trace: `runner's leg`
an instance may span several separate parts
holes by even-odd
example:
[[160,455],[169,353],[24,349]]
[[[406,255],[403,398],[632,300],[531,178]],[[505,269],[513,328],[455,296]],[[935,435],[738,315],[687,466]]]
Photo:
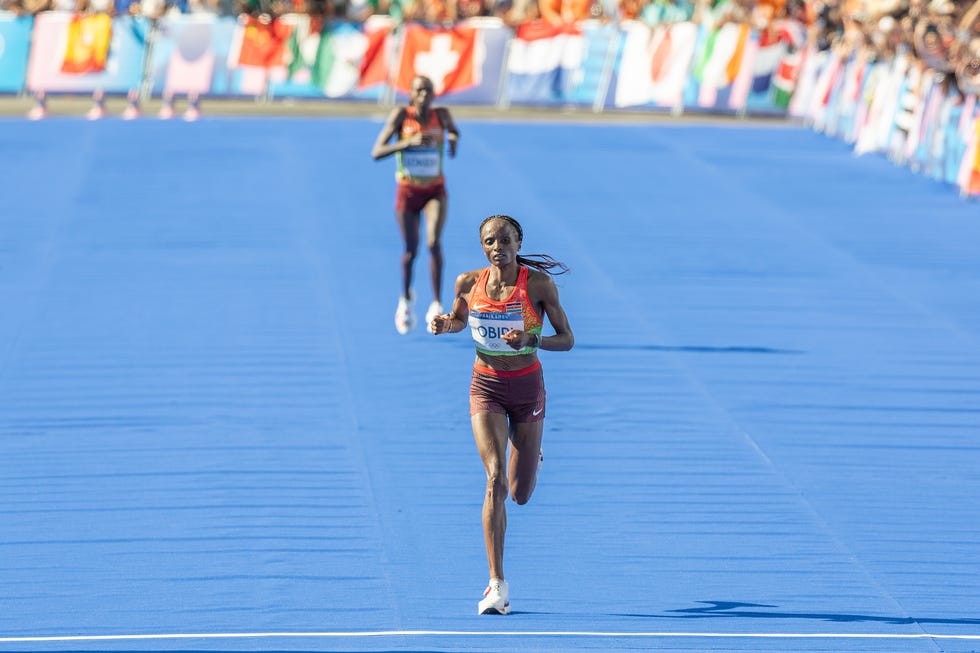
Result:
[[476,444],[487,474],[487,481],[482,516],[482,520],[491,578],[504,579],[503,563],[504,543],[506,528],[506,508],[507,488],[506,463],[508,436],[508,423],[505,414],[489,412],[479,412],[471,416],[471,421]]
[[396,217],[403,240],[404,248],[401,258],[402,280],[402,296],[409,299],[412,286],[414,262],[418,252],[421,217],[420,212],[406,210],[396,211]]
[[441,244],[441,237],[447,216],[447,199],[444,194],[429,201],[425,207],[426,221],[426,236],[430,262],[430,276],[433,292],[433,299],[441,302],[441,285],[444,260]]
[[535,488],[541,448],[544,420],[531,422],[515,424],[511,437],[512,448],[509,463],[510,495],[513,501],[521,505],[526,504],[530,499]]

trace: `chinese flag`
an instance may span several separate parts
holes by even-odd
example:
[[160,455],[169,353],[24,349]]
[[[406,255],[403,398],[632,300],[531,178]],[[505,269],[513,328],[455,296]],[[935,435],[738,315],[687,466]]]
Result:
[[111,38],[111,18],[106,14],[94,14],[87,16],[74,16],[68,27],[67,45],[60,72],[74,74],[104,72]]
[[480,70],[475,64],[475,52],[477,44],[477,31],[472,28],[437,29],[430,30],[418,25],[409,25],[406,30],[398,74],[395,85],[398,90],[406,93],[410,91],[412,79],[417,75],[428,76],[434,83],[436,95],[464,90],[480,83]]
[[273,19],[267,23],[260,22],[257,18],[249,16],[245,23],[237,65],[264,67],[268,68],[283,65],[287,43],[292,31],[292,26],[284,23],[278,19]]

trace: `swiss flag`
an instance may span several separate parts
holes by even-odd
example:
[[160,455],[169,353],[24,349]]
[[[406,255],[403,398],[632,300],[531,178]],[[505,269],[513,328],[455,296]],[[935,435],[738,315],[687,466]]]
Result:
[[406,93],[410,92],[412,80],[419,74],[432,79],[436,95],[468,89],[480,83],[480,68],[477,62],[478,33],[474,28],[460,28],[430,30],[418,25],[410,25],[406,28],[398,75],[395,86],[398,90]]

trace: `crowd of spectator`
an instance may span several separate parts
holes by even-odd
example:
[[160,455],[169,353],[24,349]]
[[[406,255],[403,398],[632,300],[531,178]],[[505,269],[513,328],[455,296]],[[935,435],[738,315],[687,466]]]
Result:
[[809,29],[808,40],[821,50],[828,51],[843,62],[858,57],[868,61],[890,61],[901,59],[903,65],[919,74],[935,74],[949,91],[972,95],[980,92],[980,0],[849,0],[825,1],[807,9],[806,19]]

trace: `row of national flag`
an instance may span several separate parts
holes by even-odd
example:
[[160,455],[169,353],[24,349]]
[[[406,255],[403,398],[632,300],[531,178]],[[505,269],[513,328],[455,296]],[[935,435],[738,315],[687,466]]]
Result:
[[[744,25],[729,25],[713,30],[687,22],[652,28],[634,20],[611,26],[592,21],[558,28],[540,20],[521,25],[507,38],[508,47],[487,48],[488,33],[509,30],[499,23],[463,23],[449,29],[410,24],[398,27],[386,17],[375,17],[362,24],[321,21],[299,14],[264,21],[254,18],[226,25],[215,19],[164,17],[155,50],[168,53],[166,61],[156,63],[153,71],[166,85],[157,92],[260,94],[272,90],[274,95],[295,94],[335,98],[354,97],[365,90],[389,85],[406,94],[415,74],[430,76],[439,95],[464,93],[481,85],[502,84],[507,101],[521,103],[600,103],[604,106],[673,108],[684,106],[736,110],[785,107],[798,74],[800,29],[790,24],[762,35]],[[75,16],[67,25],[61,73],[82,75],[106,70],[114,24],[107,16]]]
[[712,29],[690,23],[678,23],[651,28],[640,22],[623,23],[623,46],[616,73],[613,103],[617,108],[647,105],[675,109],[691,107],[740,111],[749,110],[784,110],[794,89],[799,54],[804,38],[803,26],[793,21],[777,21],[768,31],[759,32],[741,24],[728,24]]
[[[271,20],[249,17],[229,31],[221,19],[173,16],[161,19],[157,50],[167,53],[162,72],[163,93],[206,93],[212,90],[215,77],[234,74],[243,79],[236,90],[243,94],[262,93],[268,83],[291,84],[294,90],[304,85],[325,97],[345,97],[365,89],[389,83],[406,94],[414,77],[420,74],[431,77],[439,94],[462,92],[481,85],[486,54],[479,28],[465,25],[433,29],[411,24],[396,32],[394,23],[382,16],[362,24],[339,22],[324,23],[306,15],[292,14]],[[106,14],[72,15],[56,12],[39,23],[50,37],[43,40],[43,47],[60,52],[35,52],[31,56],[52,75],[82,79],[86,76],[106,76],[111,60],[115,21]],[[127,47],[126,56],[137,54]]]
[[328,97],[345,97],[355,92],[391,81],[397,91],[408,92],[415,75],[426,75],[433,80],[438,94],[464,91],[480,84],[482,56],[477,29],[470,27],[428,29],[418,25],[407,25],[397,40],[393,24],[387,21],[370,21],[364,25],[340,22],[324,24],[307,16],[292,15],[266,23],[250,19],[240,30],[237,44],[230,53],[230,63],[235,66],[267,69],[273,78],[296,84],[309,84]]

